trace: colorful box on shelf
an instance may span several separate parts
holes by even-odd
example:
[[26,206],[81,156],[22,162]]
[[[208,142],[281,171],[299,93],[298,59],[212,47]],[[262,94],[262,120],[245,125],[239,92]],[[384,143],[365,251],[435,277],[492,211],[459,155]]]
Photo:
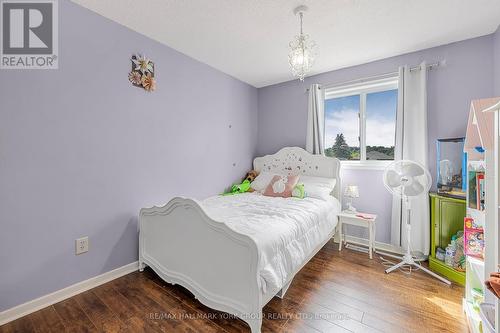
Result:
[[464,251],[466,255],[478,258],[484,258],[484,230],[473,221],[475,220],[471,217],[465,217],[464,220]]

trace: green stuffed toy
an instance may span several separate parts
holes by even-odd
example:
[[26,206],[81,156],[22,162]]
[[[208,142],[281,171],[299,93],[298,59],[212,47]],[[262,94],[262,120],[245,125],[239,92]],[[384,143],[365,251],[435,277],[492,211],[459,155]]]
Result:
[[245,175],[244,179],[241,184],[236,184],[232,185],[231,190],[228,192],[223,193],[220,195],[230,195],[239,194],[247,192],[251,192],[255,191],[251,188],[251,182],[253,182],[258,175],[258,172],[254,170],[251,170]]
[[232,185],[230,192],[223,193],[222,195],[232,195],[237,194],[244,193],[249,191],[251,187],[250,186],[250,181],[247,179],[246,179],[240,184],[236,184]]
[[292,192],[292,197],[293,197],[297,198],[302,199],[307,196],[305,191],[304,184],[297,184],[294,188]]

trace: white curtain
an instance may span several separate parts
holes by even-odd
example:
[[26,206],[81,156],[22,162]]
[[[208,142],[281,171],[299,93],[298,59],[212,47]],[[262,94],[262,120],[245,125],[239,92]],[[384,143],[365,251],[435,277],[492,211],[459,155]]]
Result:
[[[410,71],[409,65],[399,68],[399,101],[397,117],[395,158],[416,161],[428,169],[427,100],[427,67],[424,61],[416,70]],[[411,200],[411,243],[413,251],[421,251],[425,256],[429,255],[430,240],[429,199],[427,193]],[[393,204],[391,234],[391,241],[393,245],[406,247],[406,229],[403,224],[405,221],[401,199],[393,198]]]
[[309,89],[308,110],[306,145],[306,150],[313,154],[324,154],[324,96],[320,84],[312,84]]

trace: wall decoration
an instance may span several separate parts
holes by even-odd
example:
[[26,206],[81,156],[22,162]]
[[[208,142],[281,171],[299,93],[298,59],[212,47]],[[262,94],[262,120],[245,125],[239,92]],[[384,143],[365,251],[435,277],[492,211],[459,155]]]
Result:
[[140,86],[141,84],[141,79],[142,77],[140,73],[136,71],[133,71],[129,73],[129,80],[133,85]]
[[146,73],[148,74],[143,75],[141,79],[141,82],[144,89],[149,92],[155,90],[155,79],[153,78],[151,73]]
[[135,86],[140,87],[144,89],[149,92],[155,91],[156,86],[156,81],[154,77],[154,63],[144,55],[137,54],[132,56],[131,60],[132,62],[132,69],[128,76],[129,81]]

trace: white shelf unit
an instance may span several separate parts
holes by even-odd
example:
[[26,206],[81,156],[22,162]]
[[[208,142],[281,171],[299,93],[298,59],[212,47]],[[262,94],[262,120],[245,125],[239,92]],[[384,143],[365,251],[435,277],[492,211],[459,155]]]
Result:
[[[488,232],[485,236],[485,242],[487,245],[485,257],[485,278],[488,278],[490,273],[498,271],[499,259],[500,256],[498,243],[499,239],[499,209],[500,169],[499,165],[500,145],[500,98],[497,98],[497,102],[488,109],[482,111],[486,113],[493,113],[494,116],[492,137],[493,135],[492,149],[486,152],[487,171],[485,175],[486,192],[485,203],[486,228]],[[495,323],[491,323],[495,328],[495,332],[500,332],[500,303],[498,298],[488,290],[485,291],[485,303],[490,303],[495,305]]]
[[[499,248],[498,244],[499,234],[498,219],[500,206],[499,201],[499,193],[500,183],[498,157],[500,153],[499,138],[499,127],[500,98],[492,98],[472,101],[467,130],[465,149],[468,153],[469,160],[467,164],[467,179],[471,170],[485,169],[485,211],[469,208],[469,194],[467,190],[467,216],[473,217],[476,222],[484,227],[484,240],[485,244],[484,261],[476,258],[467,256],[466,261],[466,285],[463,305],[469,324],[471,332],[485,332],[486,323],[481,323],[481,318],[478,312],[472,307],[472,288],[482,288],[484,296],[484,303],[494,304],[495,310],[495,323],[492,323],[495,328],[495,332],[499,332],[500,323],[498,298],[494,295],[483,285],[491,272],[498,271]],[[483,147],[485,151],[482,155],[474,149],[479,146]]]
[[470,270],[471,278],[476,279],[479,283],[481,287],[484,284],[485,278],[485,272],[484,261],[481,260],[474,257],[468,256],[467,257],[467,261],[468,269],[470,266]]
[[483,333],[481,327],[481,318],[479,314],[473,309],[472,304],[473,303],[468,302],[464,299],[463,303],[464,311],[468,319],[469,327],[470,332],[475,333]]
[[[477,333],[482,332],[482,321],[479,313],[473,306],[473,289],[481,289],[484,295],[485,291],[484,282],[486,277],[485,268],[485,262],[481,259],[470,256],[466,256],[466,276],[465,293],[463,303],[463,308],[468,320],[469,328],[470,332]],[[469,193],[468,189],[469,175],[470,170],[476,171],[480,170],[485,171],[485,165],[482,161],[467,162],[467,198],[466,202],[467,204],[466,215],[473,218],[476,224],[480,225],[486,230],[485,224],[486,224],[485,212],[475,209],[469,207]]]

